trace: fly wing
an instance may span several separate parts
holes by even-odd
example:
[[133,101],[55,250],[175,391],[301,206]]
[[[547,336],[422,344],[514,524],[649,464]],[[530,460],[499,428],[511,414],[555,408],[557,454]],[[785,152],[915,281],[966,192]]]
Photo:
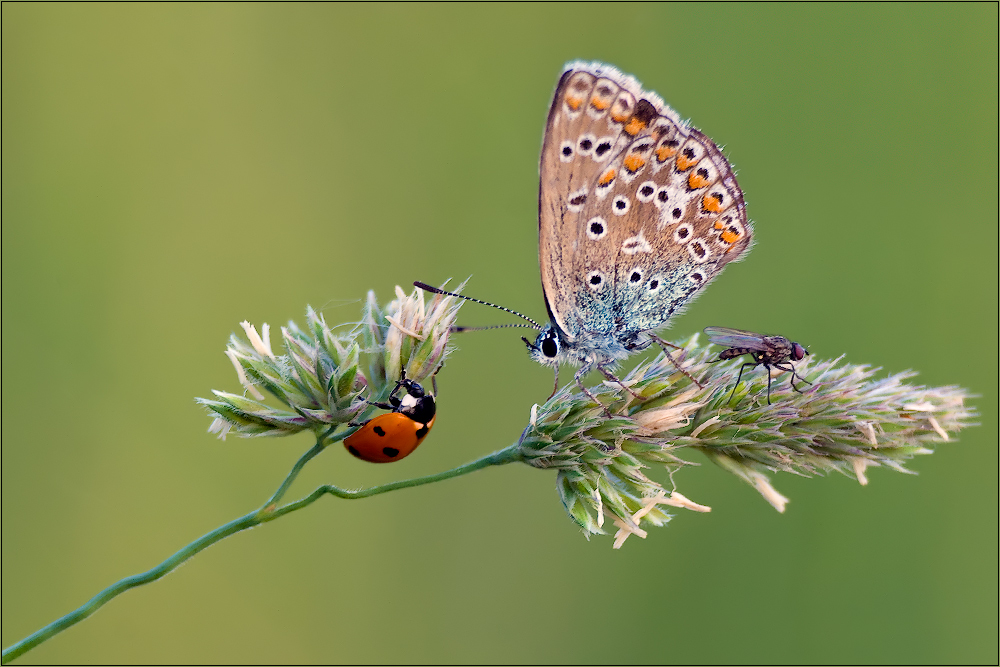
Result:
[[759,351],[766,351],[769,349],[765,341],[765,337],[760,334],[748,331],[723,327],[711,327],[705,327],[704,331],[712,343],[722,346],[744,348]]

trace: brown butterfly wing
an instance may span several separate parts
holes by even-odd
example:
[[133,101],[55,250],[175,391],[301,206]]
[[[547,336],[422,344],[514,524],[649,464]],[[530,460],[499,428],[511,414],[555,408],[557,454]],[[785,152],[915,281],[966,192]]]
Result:
[[[740,258],[751,245],[752,228],[746,218],[742,194],[728,162],[710,139],[687,125],[656,94],[642,90],[637,81],[605,65],[577,63],[562,76],[550,112],[542,155],[539,233],[543,287],[553,320],[571,337],[583,331],[616,336],[619,340],[661,326],[682,308],[731,261]],[[597,156],[595,147],[586,151],[588,139],[599,137],[608,149]]]

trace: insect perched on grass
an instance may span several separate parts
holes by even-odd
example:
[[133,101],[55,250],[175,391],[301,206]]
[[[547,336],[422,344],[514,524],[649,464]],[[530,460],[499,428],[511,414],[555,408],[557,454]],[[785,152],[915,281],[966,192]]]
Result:
[[717,361],[729,360],[745,354],[751,355],[754,361],[743,363],[729,400],[731,401],[744,371],[748,366],[752,369],[761,364],[768,370],[768,385],[767,394],[768,404],[771,404],[770,396],[771,382],[770,367],[791,372],[790,384],[795,391],[802,393],[794,384],[795,377],[809,384],[813,384],[796,373],[790,361],[801,361],[809,352],[804,347],[781,336],[769,336],[747,331],[722,327],[706,327],[704,331],[712,343],[729,347],[720,353]]

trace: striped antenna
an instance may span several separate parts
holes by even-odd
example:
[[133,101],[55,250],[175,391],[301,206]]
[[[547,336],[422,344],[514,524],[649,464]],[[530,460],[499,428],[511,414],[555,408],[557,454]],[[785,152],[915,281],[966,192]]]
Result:
[[[518,312],[495,304],[470,297],[440,289],[419,281],[415,281],[413,285],[428,292],[460,298],[484,305],[490,306],[520,317],[530,323],[534,329],[541,330],[541,326],[537,324],[534,320]],[[486,328],[500,328],[503,326],[526,326],[524,325],[501,325],[501,327],[483,327]],[[465,330],[471,330],[474,328],[459,328]]]
[[513,328],[517,327],[526,328],[535,328],[531,325],[518,323],[514,323],[510,324],[506,324],[485,326],[452,326],[450,330],[454,333],[457,333],[469,331],[477,331],[504,328]]

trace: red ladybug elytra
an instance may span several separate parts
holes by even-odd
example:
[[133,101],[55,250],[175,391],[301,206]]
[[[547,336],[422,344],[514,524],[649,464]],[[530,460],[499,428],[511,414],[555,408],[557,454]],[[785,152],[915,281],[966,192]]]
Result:
[[[404,377],[396,385],[388,399],[388,403],[371,403],[376,406],[391,411],[364,422],[359,429],[344,440],[344,446],[355,457],[372,463],[385,463],[405,458],[417,448],[426,436],[434,423],[436,408],[435,398],[426,393],[421,385]],[[400,399],[394,394],[403,387],[407,393]]]

